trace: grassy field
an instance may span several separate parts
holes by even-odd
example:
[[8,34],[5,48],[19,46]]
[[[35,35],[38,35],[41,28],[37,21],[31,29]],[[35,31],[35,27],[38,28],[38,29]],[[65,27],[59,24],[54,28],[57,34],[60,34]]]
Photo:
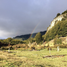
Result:
[[16,50],[11,50],[11,51],[9,54],[8,51],[3,50],[5,51],[0,51],[0,67],[67,67],[67,55],[63,57],[59,57],[53,58],[54,57],[48,58],[43,58],[43,56],[52,55],[60,55],[67,54],[67,48],[63,48],[62,50],[61,47],[59,52],[57,51],[56,50],[56,49],[51,50],[53,51],[47,51],[49,50],[45,49],[38,51],[23,51],[22,49],[18,50],[20,49]]

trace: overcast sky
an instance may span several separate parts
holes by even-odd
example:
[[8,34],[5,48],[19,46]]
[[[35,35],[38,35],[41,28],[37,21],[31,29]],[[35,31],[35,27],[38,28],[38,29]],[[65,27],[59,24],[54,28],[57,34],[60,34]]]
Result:
[[[18,35],[22,35],[31,33],[33,30],[34,30],[34,32],[32,33],[36,32],[43,31],[47,30],[47,26],[48,28],[49,26],[50,25],[52,20],[55,18],[57,13],[61,13],[66,10],[67,10],[67,0],[0,0],[0,39],[3,38],[14,37]],[[35,31],[34,28],[36,27]]]

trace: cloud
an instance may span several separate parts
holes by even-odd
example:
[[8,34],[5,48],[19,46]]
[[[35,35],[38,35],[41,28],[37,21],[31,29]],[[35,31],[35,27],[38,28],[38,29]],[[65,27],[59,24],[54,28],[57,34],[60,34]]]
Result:
[[[52,0],[0,0],[0,37],[2,38],[6,37],[5,38],[9,37],[13,37],[19,35],[28,34],[32,32],[35,27],[37,28],[33,31],[36,32],[43,31],[47,29],[47,28],[50,24],[53,19],[54,17],[55,19],[55,17],[58,12],[62,13],[63,11],[67,9],[66,5],[67,7],[67,0],[62,1],[64,0],[54,0],[56,1]],[[38,23],[38,27],[37,25]]]

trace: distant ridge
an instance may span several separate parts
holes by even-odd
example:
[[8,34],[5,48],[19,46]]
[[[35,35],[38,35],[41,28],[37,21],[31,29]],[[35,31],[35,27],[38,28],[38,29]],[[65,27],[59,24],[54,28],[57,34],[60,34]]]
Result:
[[[27,34],[23,35],[20,35],[12,38],[16,39],[20,39],[25,40],[29,38],[31,34]],[[45,31],[42,31],[40,32],[42,36],[43,35],[47,32]],[[34,38],[37,33],[33,33],[32,38]]]

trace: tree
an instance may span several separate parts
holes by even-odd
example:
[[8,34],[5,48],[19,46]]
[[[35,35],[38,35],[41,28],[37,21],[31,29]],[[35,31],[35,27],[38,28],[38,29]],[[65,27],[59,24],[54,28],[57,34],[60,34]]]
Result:
[[14,39],[10,38],[6,38],[8,39],[4,39],[3,42],[3,43],[7,44],[12,43],[10,42]]
[[66,10],[61,14],[63,14],[67,13],[67,10]]
[[42,40],[42,36],[40,32],[38,33],[37,33],[35,37],[35,41],[39,44]]
[[56,15],[57,18],[60,14],[61,13],[57,13],[57,17]]
[[62,42],[62,40],[58,38],[59,36],[57,34],[54,40],[54,45],[57,44],[61,44]]
[[12,41],[12,38],[7,38],[8,42]]
[[33,43],[34,42],[33,38],[29,38],[28,41],[28,42]]

